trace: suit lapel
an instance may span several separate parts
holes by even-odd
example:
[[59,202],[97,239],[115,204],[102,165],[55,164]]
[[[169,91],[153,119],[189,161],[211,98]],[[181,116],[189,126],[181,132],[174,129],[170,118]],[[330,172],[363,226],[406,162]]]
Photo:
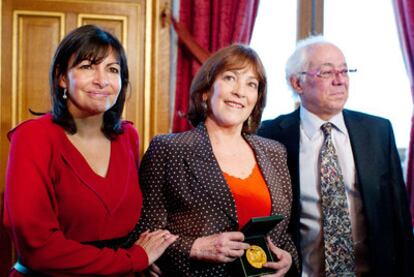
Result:
[[[198,181],[201,187],[223,211],[230,219],[236,223],[238,223],[236,211],[236,206],[231,192],[226,182],[216,159],[213,153],[212,147],[204,124],[200,124],[197,128],[192,130],[194,140],[191,153],[185,157],[188,166]],[[208,172],[208,176],[206,176],[206,172]]]
[[365,208],[369,210],[375,210],[375,206],[374,199],[379,199],[378,190],[375,184],[372,184],[372,174],[376,174],[378,169],[372,167],[371,157],[372,153],[368,150],[372,148],[372,143],[366,133],[367,124],[361,124],[362,118],[353,112],[345,109],[343,112],[345,122],[350,139],[356,169],[357,181],[363,200]]
[[281,129],[279,141],[284,144],[287,150],[288,156],[287,160],[292,182],[292,194],[293,198],[292,209],[292,214],[299,218],[300,210],[300,178],[299,161],[300,139],[300,117],[299,108],[292,113],[288,115],[285,119],[281,121],[277,127]]
[[292,208],[290,226],[289,228],[292,232],[294,243],[298,248],[300,245],[300,215],[301,211],[300,198],[300,178],[299,161],[300,139],[300,113],[298,109],[287,115],[277,124],[273,126],[276,136],[271,138],[275,139],[285,145],[287,152],[287,161],[292,184]]
[[300,144],[299,146],[300,138],[300,121],[299,108],[297,110],[281,121],[278,127],[281,129],[281,133],[280,142],[284,144],[287,150],[288,154],[288,164],[290,169],[292,180],[295,186],[299,187],[299,154]]
[[276,199],[277,193],[276,188],[277,190],[277,184],[279,183],[278,178],[277,171],[271,161],[271,158],[268,157],[268,154],[264,148],[260,146],[254,138],[254,136],[246,135],[245,134],[245,138],[255,153],[256,159],[262,174],[268,187],[272,201],[272,214],[279,213],[276,209],[275,203],[277,203]]

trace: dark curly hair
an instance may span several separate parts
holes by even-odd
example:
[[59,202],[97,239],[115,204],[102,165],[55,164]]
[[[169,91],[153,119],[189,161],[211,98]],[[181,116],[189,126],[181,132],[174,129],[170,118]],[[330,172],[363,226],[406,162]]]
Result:
[[[61,77],[67,74],[68,70],[74,67],[84,60],[89,60],[93,63],[98,64],[112,52],[115,54],[120,66],[121,84],[121,90],[116,102],[109,110],[104,113],[102,131],[106,137],[112,140],[119,134],[123,133],[121,119],[126,97],[126,92],[129,82],[129,76],[126,55],[122,45],[117,38],[108,32],[94,25],[85,25],[74,30],[67,35],[60,43],[53,58],[49,74],[50,90],[52,101],[52,112],[53,121],[61,126],[71,134],[77,133],[77,128],[72,116],[68,110],[66,101],[63,97],[64,89],[58,85]],[[71,65],[68,63],[72,59]]]
[[242,131],[246,133],[254,133],[260,124],[261,118],[266,101],[267,85],[266,73],[263,65],[258,55],[253,49],[246,45],[240,44],[233,44],[233,45],[223,48],[218,51],[206,60],[197,73],[192,82],[190,90],[190,97],[189,110],[187,116],[192,125],[196,126],[201,122],[206,120],[208,110],[203,103],[203,94],[210,91],[217,76],[223,72],[229,70],[236,70],[251,66],[253,70],[256,74],[259,82],[258,91],[258,97],[257,102],[249,118],[244,122]]

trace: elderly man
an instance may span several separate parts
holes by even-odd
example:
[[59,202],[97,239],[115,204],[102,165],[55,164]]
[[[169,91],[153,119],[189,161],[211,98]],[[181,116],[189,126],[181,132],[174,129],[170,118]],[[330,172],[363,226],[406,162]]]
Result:
[[292,113],[280,116],[275,119],[263,122],[258,134],[281,142],[286,146],[288,154],[288,162],[293,188],[293,208],[290,228],[295,235],[295,242],[301,254],[303,276],[347,276],[376,275],[387,276],[414,275],[413,237],[407,196],[391,124],[385,119],[344,109],[348,97],[349,81],[349,74],[356,71],[348,68],[344,55],[338,47],[319,36],[309,38],[299,42],[295,51],[288,60],[286,67],[286,76],[289,84],[300,99],[300,107]]

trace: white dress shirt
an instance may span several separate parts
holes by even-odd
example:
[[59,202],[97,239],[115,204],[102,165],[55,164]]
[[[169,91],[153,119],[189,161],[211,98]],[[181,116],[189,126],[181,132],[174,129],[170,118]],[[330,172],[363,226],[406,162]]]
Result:
[[[329,121],[324,121],[301,106],[300,111],[300,192],[301,212],[300,217],[301,249],[303,261],[303,271],[302,276],[324,276],[324,253],[322,231],[322,214],[319,172],[319,154],[324,138],[320,126]],[[356,261],[356,267],[357,275],[368,270],[367,261],[367,241],[366,226],[361,197],[357,183],[356,172],[352,149],[347,129],[344,121],[343,114],[339,113],[329,120],[335,126],[332,129],[332,137],[345,183],[345,187],[351,219],[352,231]]]

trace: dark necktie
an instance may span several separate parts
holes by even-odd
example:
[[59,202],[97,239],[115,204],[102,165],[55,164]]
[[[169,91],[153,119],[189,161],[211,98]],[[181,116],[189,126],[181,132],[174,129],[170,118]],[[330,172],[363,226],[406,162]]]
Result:
[[325,263],[325,272],[326,276],[355,276],[355,262],[352,237],[350,216],[349,214],[344,182],[336,153],[331,136],[332,124],[328,122],[321,126],[324,136],[324,141],[320,153],[320,167],[321,189],[322,208],[323,218],[323,232]]

